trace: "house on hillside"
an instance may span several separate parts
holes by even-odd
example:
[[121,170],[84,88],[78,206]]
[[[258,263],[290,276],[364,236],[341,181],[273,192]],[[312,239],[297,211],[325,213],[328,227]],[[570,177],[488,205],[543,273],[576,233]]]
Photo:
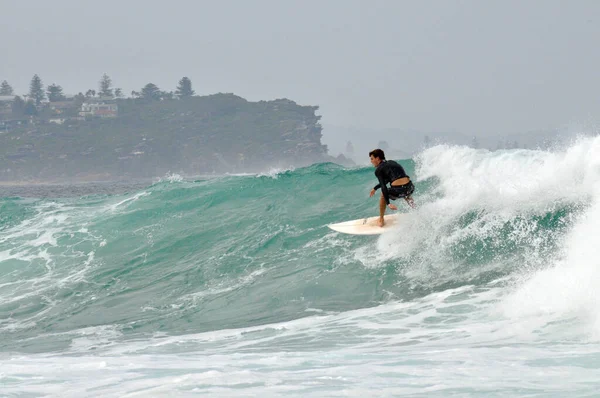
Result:
[[79,115],[83,117],[94,117],[109,118],[113,118],[117,117],[118,113],[118,106],[113,99],[91,98],[86,100],[81,106],[80,110]]
[[73,98],[72,100],[57,101],[51,102],[48,103],[48,107],[52,110],[54,115],[60,115],[64,113],[70,109],[72,109],[76,108],[76,103]]
[[12,95],[8,96],[0,96],[0,119],[4,119],[10,117],[12,113],[12,104],[16,96]]

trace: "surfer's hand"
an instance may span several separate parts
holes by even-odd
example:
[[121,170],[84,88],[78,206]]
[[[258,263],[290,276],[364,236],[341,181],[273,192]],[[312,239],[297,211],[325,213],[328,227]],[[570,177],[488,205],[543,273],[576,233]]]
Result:
[[388,206],[390,209],[394,210],[398,210],[397,206],[393,204],[390,203]]
[[370,197],[374,196],[374,195],[376,191],[373,189],[370,191]]

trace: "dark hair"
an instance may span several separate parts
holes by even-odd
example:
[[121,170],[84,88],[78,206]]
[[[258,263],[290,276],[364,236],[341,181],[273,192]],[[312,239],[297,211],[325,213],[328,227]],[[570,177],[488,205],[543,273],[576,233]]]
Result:
[[369,157],[373,156],[374,158],[378,158],[382,160],[385,160],[385,155],[383,150],[379,149],[375,149],[370,152],[369,153]]

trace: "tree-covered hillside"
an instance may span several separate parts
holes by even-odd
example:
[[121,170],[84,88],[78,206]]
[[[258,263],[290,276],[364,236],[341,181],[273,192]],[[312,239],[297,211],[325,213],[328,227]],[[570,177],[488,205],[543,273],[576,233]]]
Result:
[[118,118],[105,118],[67,119],[58,124],[40,119],[32,119],[32,123],[12,127],[0,135],[0,180],[81,180],[147,178],[161,176],[169,172],[190,175],[209,173],[246,172],[258,171],[268,167],[305,165],[310,163],[335,160],[327,155],[327,147],[321,144],[321,128],[315,106],[301,106],[292,101],[284,99],[271,101],[250,102],[232,94],[217,94],[208,96],[188,96],[183,99],[152,100],[144,97],[115,100],[118,107]]

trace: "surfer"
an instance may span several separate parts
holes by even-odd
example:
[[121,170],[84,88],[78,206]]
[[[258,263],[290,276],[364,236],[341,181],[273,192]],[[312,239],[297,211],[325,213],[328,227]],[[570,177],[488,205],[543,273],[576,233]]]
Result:
[[[384,214],[387,206],[393,210],[397,210],[396,206],[390,203],[390,199],[395,200],[399,198],[404,198],[408,205],[415,209],[415,205],[411,195],[414,191],[414,186],[409,177],[402,166],[393,160],[386,160],[383,150],[379,149],[375,149],[369,153],[371,163],[376,167],[375,174],[379,182],[370,192],[370,198],[376,193],[377,189],[381,188],[381,195],[379,203],[380,215],[378,222],[379,226],[383,227],[384,223]],[[390,185],[389,189],[387,186],[388,182]]]

